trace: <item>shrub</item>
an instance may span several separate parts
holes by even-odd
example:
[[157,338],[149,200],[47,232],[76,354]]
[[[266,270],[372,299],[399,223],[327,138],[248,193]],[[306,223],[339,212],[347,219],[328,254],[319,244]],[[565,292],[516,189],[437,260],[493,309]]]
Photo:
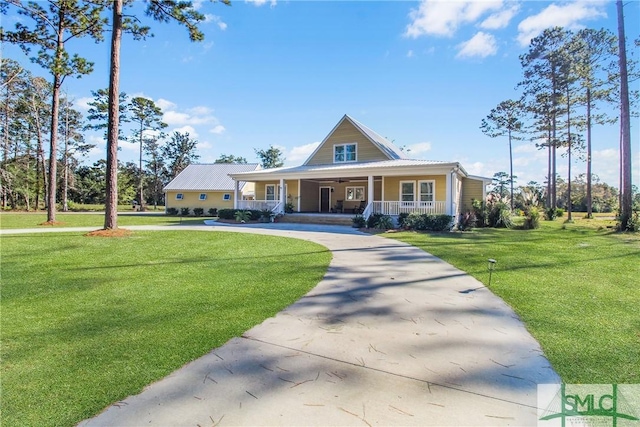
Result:
[[367,220],[367,228],[373,228],[376,226],[375,225],[382,216],[385,216],[381,213],[373,213],[375,214],[371,214]]
[[209,216],[213,217],[217,216],[217,208],[209,208],[208,211]]
[[470,211],[461,214],[458,224],[458,229],[461,231],[466,231],[470,230],[476,226],[477,219],[474,212]]
[[249,216],[250,220],[254,220],[255,221],[259,220],[262,215],[262,211],[260,210],[245,210],[245,212],[249,212]]
[[487,222],[487,209],[485,204],[480,200],[472,199],[472,206],[473,212],[476,218],[476,227],[485,227]]
[[425,219],[424,218],[425,229],[429,231],[450,231],[452,227],[452,216],[442,214],[444,215],[424,215]]
[[552,221],[556,219],[557,215],[557,210],[553,208],[550,208],[545,210],[545,219],[548,221]]
[[204,211],[204,209],[199,207],[193,209],[193,212],[196,217],[199,217],[203,215]]
[[540,226],[539,222],[540,216],[538,209],[534,207],[529,207],[524,212],[525,216],[525,220],[523,224],[523,229],[536,229]]
[[271,220],[272,215],[272,211],[268,209],[265,209],[260,211],[260,216],[259,220],[263,222],[270,222]]
[[382,229],[386,230],[394,228],[393,223],[393,221],[391,217],[387,215],[381,215],[373,226],[377,229]]
[[511,216],[511,212],[508,206],[503,202],[497,202],[492,205],[489,211],[488,216],[488,226],[496,228],[510,228],[512,224],[510,216]]
[[190,208],[186,207],[184,207],[180,209],[180,215],[183,216],[188,216],[190,212]]
[[556,217],[561,218],[564,216],[564,209],[560,208],[557,208],[556,211]]
[[169,207],[171,208],[167,208],[166,213],[168,215],[173,216],[178,215],[178,211],[179,212],[177,208]]
[[231,220],[235,218],[235,214],[236,210],[234,209],[219,209],[217,213],[219,218],[222,219]]
[[285,213],[293,213],[294,211],[294,207],[293,203],[286,203],[285,206]]
[[235,219],[237,222],[241,222],[243,223],[251,219],[251,212],[247,210],[239,210],[235,212]]
[[353,227],[358,228],[363,228],[368,223],[362,215],[355,215],[352,219]]
[[413,212],[413,213],[408,214],[404,222],[406,228],[410,230],[424,230],[424,223],[422,215],[418,213]]
[[452,226],[452,217],[449,215],[435,215],[415,213],[410,213],[405,220],[405,227],[411,230],[424,231],[449,231]]
[[401,213],[400,213],[398,217],[398,226],[401,228],[406,228],[406,220],[409,214],[405,212]]

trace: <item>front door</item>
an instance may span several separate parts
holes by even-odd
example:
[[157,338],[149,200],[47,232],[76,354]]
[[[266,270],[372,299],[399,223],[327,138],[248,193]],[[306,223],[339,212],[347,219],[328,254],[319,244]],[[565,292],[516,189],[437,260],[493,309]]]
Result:
[[320,207],[319,211],[322,212],[330,212],[330,203],[331,205],[330,194],[331,188],[329,187],[320,187]]

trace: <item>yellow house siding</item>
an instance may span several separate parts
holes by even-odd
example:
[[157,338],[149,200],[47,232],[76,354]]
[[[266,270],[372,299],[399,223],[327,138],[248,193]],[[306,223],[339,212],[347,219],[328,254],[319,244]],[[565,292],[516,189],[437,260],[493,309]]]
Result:
[[435,201],[446,201],[446,175],[425,175],[421,176],[414,176],[384,177],[384,201],[400,201],[400,181],[412,181],[416,183],[416,192],[417,190],[417,181],[430,180],[435,181]]
[[356,158],[357,162],[377,161],[388,160],[388,157],[353,125],[348,120],[344,120],[335,130],[307,163],[308,165],[334,164],[334,145],[354,143],[358,144]]
[[482,201],[483,199],[483,191],[484,185],[483,181],[467,178],[462,179],[462,210],[463,212],[472,210],[472,200],[474,199]]
[[286,197],[287,203],[292,203],[295,211],[297,211],[297,207],[298,203],[297,204],[298,194],[298,180],[286,180],[285,183],[287,191]]
[[[179,209],[185,207],[189,207],[193,212],[193,208],[203,208],[206,215],[208,209],[213,208],[221,209],[226,208],[233,208],[233,191],[167,191],[165,201],[166,208],[175,208]],[[176,200],[176,194],[181,193],[183,194],[183,200]],[[206,200],[199,200],[199,196],[203,193],[207,195]],[[230,200],[223,200],[224,194],[230,194]]]
[[277,193],[277,188],[280,184],[279,180],[275,181],[264,181],[256,182],[255,187],[255,195],[256,195],[255,199],[258,200],[266,200],[266,186],[269,185],[275,185],[276,187],[276,191]]

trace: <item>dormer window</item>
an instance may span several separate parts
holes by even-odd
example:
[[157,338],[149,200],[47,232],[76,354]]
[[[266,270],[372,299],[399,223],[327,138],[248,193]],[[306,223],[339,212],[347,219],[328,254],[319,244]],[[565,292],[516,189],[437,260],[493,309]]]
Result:
[[355,162],[357,159],[356,152],[357,144],[353,143],[354,144],[348,144],[334,145],[334,163]]

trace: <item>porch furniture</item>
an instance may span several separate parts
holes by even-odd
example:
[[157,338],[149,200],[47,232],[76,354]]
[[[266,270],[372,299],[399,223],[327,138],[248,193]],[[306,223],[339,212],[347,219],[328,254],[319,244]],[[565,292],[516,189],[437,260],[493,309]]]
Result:
[[362,214],[366,208],[367,204],[367,202],[365,201],[360,201],[360,205],[354,208],[353,211],[354,214]]
[[336,213],[343,213],[344,210],[343,203],[345,201],[341,200],[337,200],[333,210]]

